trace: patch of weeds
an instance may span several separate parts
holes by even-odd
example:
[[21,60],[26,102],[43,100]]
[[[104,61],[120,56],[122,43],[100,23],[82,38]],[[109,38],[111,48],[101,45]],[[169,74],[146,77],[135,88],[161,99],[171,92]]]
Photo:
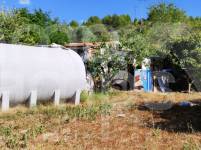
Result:
[[117,90],[110,90],[108,93],[109,96],[116,96],[120,94],[121,92]]
[[135,104],[131,102],[129,102],[126,106],[126,108],[130,111],[132,111],[136,109],[137,108],[136,104]]
[[1,127],[0,130],[0,135],[3,136],[3,139],[7,147],[8,148],[13,149],[17,149],[26,148],[28,144],[28,142],[29,140],[34,138],[40,134],[43,133],[44,129],[44,126],[40,125],[38,126],[37,126],[27,130],[25,133],[20,133],[16,131],[15,130],[14,128],[10,126],[11,127]]
[[16,114],[16,116],[20,117],[24,117],[25,113],[21,112],[22,111],[17,111]]
[[95,120],[98,112],[98,109],[97,108],[92,106],[93,107],[90,107],[86,109],[85,110],[85,114],[84,118],[86,118],[88,120]]
[[183,144],[183,148],[181,149],[186,150],[200,150],[201,146],[200,148],[200,144],[199,146],[195,141],[192,140],[194,139],[190,139],[188,140]]
[[12,134],[12,127],[10,126],[8,127],[1,127],[0,130],[0,135],[8,137],[9,136]]
[[43,125],[39,125],[37,126],[32,129],[34,134],[32,135],[36,135],[34,137],[38,136],[38,135],[43,133],[45,131],[45,127]]
[[152,131],[152,135],[155,137],[159,137],[161,133],[161,129],[157,128]]
[[104,93],[94,93],[90,96],[90,100],[98,102],[103,102],[105,99],[106,101],[109,96],[108,94]]
[[[35,108],[30,109],[23,114],[27,116],[29,115],[33,115],[38,113],[38,110],[35,106]],[[40,107],[39,105],[38,109],[39,107]]]
[[32,139],[36,138],[37,136],[41,134],[45,131],[45,127],[43,125],[39,125],[37,126],[32,128],[28,130],[23,134],[22,133],[22,138],[20,139],[24,142],[22,142],[22,147],[27,147],[28,143],[29,140]]
[[99,106],[99,110],[100,114],[105,115],[110,115],[110,113],[112,106],[109,104],[103,104]]
[[80,96],[80,99],[81,103],[85,103],[89,98],[89,95],[87,91],[83,91]]
[[105,115],[109,115],[110,114],[111,106],[112,105],[106,104],[103,104],[99,105],[93,105],[85,107],[81,106],[83,107],[74,107],[74,109],[70,111],[71,116],[73,116],[79,119],[95,120],[93,119],[95,119],[97,115],[101,114]]
[[68,106],[61,108],[55,108],[53,107],[45,109],[41,112],[43,113],[49,117],[53,117],[62,118],[62,117],[67,115],[69,118],[70,119],[75,119],[73,118],[82,119],[93,120],[95,119],[97,115],[101,114],[108,115],[110,114],[111,105],[107,104],[98,104],[100,105],[83,106]]
[[40,113],[44,114],[48,117],[50,118],[54,117],[58,117],[67,113],[66,111],[66,107],[61,107],[55,108],[57,107],[46,106],[48,107],[39,110],[40,112]]
[[[70,105],[63,107],[55,107],[49,106],[42,108],[42,107],[37,109],[29,110],[25,112],[17,112],[14,116],[18,115],[17,114],[21,117],[25,117],[28,115],[42,114],[50,118],[52,117],[61,118],[65,116],[67,116],[67,122],[71,119],[77,118],[78,119],[95,120],[98,114],[99,115],[103,114],[105,115],[109,115],[112,107],[110,104],[104,104],[106,103],[102,104],[92,105],[88,105],[70,106]],[[7,148],[14,149],[18,149],[27,148],[28,146],[29,141],[35,138],[39,135],[43,133],[45,131],[45,127],[41,124],[40,124],[26,130],[23,131],[25,132],[19,132],[19,128],[16,126],[1,126],[0,129],[0,136],[2,136]]]
[[12,149],[16,147],[19,147],[19,140],[18,140],[19,138],[17,134],[14,134],[13,130],[14,130],[12,126],[8,126],[10,127],[1,127],[0,130],[1,137],[2,135],[7,147]]
[[98,111],[96,107],[92,106],[85,107],[83,106],[78,106],[74,107],[70,107],[66,108],[67,114],[68,112],[69,117],[73,119],[74,118],[81,119],[94,120],[96,117]]
[[42,113],[51,118],[52,117],[57,116],[57,115],[59,111],[59,110],[56,109],[52,107],[51,108],[49,107],[45,108],[47,109],[40,110]]
[[35,113],[31,113],[32,111],[32,109],[29,110],[24,112],[18,110],[16,113],[12,114],[5,114],[0,116],[0,119],[2,119],[6,121],[10,121],[17,120],[20,118],[22,118],[29,115],[33,115]]
[[22,147],[27,147],[28,146],[28,142],[30,138],[28,133],[27,132],[22,135],[22,140],[23,142]]
[[12,134],[5,139],[6,142],[6,146],[9,148],[15,149],[13,148],[18,149],[16,148],[20,147],[19,136],[16,134]]
[[18,117],[15,113],[15,115],[11,114],[13,115],[9,114],[3,114],[5,115],[1,115],[0,118],[1,119],[8,121],[16,120]]

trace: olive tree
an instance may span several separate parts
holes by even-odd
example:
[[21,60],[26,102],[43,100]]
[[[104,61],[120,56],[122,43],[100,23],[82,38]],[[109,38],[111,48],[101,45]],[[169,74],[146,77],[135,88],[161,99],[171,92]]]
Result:
[[88,69],[91,73],[94,79],[95,83],[96,89],[101,89],[104,91],[105,91],[110,87],[111,87],[112,80],[114,77],[121,69],[126,67],[125,58],[123,55],[116,50],[111,48],[111,47],[106,46],[104,43],[100,46],[100,50],[97,51],[94,56],[88,63]]
[[143,59],[143,58],[148,57],[151,55],[155,54],[155,52],[149,40],[144,33],[139,32],[136,28],[131,28],[133,29],[125,29],[122,31],[121,32],[120,41],[122,45],[122,49],[129,51],[129,55],[126,57],[129,58],[130,56],[130,55],[137,60],[137,63],[141,63]]
[[76,42],[92,42],[96,41],[96,37],[93,33],[89,28],[85,26],[80,26],[82,27],[78,27],[78,28],[74,30],[74,39],[72,39]]

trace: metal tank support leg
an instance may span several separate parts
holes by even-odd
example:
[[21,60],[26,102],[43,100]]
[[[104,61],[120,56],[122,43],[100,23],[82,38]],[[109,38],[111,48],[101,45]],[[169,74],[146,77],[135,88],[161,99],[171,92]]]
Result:
[[32,108],[30,107],[35,107],[37,104],[37,91],[31,91],[31,94],[29,100],[29,107]]
[[9,92],[3,92],[1,98],[1,103],[2,101],[1,106],[1,110],[4,112],[9,110]]
[[60,90],[55,90],[53,98],[54,104],[56,106],[58,106],[60,102]]

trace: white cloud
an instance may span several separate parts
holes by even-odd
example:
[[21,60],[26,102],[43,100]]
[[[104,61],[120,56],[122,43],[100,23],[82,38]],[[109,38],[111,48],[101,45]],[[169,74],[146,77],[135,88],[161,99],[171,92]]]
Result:
[[19,3],[22,5],[28,5],[32,2],[29,0],[19,0]]

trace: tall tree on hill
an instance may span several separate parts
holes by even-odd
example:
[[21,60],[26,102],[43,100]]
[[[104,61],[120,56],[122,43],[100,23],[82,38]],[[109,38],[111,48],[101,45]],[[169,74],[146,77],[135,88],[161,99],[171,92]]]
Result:
[[125,28],[120,33],[120,41],[124,50],[128,50],[130,55],[138,61],[138,63],[141,63],[143,59],[152,55],[155,54],[155,51],[152,46],[149,40],[146,35],[142,32],[139,32],[138,29],[134,28],[129,28],[131,29]]
[[13,35],[11,43],[12,41],[12,43],[16,43],[32,45],[38,45],[40,44],[45,45],[49,44],[49,38],[45,31],[41,26],[33,24],[25,24],[20,26],[14,31]]
[[112,21],[112,16],[108,15],[106,16],[102,19],[102,23],[108,28],[110,28],[108,29],[112,28],[113,20]]
[[17,29],[21,26],[25,24],[25,19],[23,19],[17,15],[16,11],[15,10],[11,10],[9,11],[4,11],[0,12],[0,41],[3,42],[8,43],[12,43],[12,38],[13,40],[14,33],[16,30]]
[[110,34],[107,29],[103,24],[97,24],[90,26],[90,28],[91,32],[92,31],[95,36],[96,34],[97,39],[95,39],[99,42],[102,42],[109,41],[111,36],[110,35]]
[[192,17],[189,17],[188,22],[188,23],[192,28],[194,31],[200,32],[201,30],[201,17],[194,17],[196,18]]
[[184,11],[178,8],[172,4],[168,4],[162,3],[161,4],[152,6],[149,10],[148,16],[148,20],[152,22],[164,22],[162,23],[167,22],[184,22],[187,17]]
[[74,31],[75,35],[75,40],[74,38],[75,42],[92,42],[96,41],[96,37],[93,33],[89,28],[85,26],[82,26],[78,28]]
[[83,24],[89,26],[93,25],[100,24],[102,23],[101,19],[97,16],[92,16]]
[[31,14],[31,22],[34,24],[41,25],[39,26],[45,27],[52,24],[52,20],[48,12],[45,12],[41,9],[37,9],[39,10],[35,10],[33,14]]
[[46,29],[46,33],[48,34],[50,41],[50,43],[54,43],[58,44],[63,45],[66,43],[69,43],[70,41],[71,36],[70,38],[70,36],[71,34],[67,24],[64,23],[64,24],[59,23],[61,24],[57,24],[50,26],[49,25]]
[[79,24],[77,21],[73,20],[69,23],[70,27],[75,28],[76,28],[80,25]]
[[152,26],[148,28],[146,37],[147,37],[154,48],[154,49],[158,50],[157,55],[163,56],[166,57],[169,53],[169,48],[168,50],[166,46],[169,42],[174,41],[174,39],[176,39],[180,38],[189,34],[189,32],[191,29],[187,24],[183,23],[164,23],[159,22],[152,24]]
[[170,51],[170,54],[172,54],[172,58],[174,61],[176,63],[182,67],[183,68],[201,67],[201,34],[198,34],[194,32],[192,32],[187,35],[173,40],[171,42],[167,43],[167,47]]
[[132,20],[131,22],[131,19],[129,15],[111,15],[113,16],[107,15],[109,16],[105,16],[102,20],[103,24],[107,26],[109,30],[110,29],[116,29],[127,26],[127,25],[131,24]]
[[13,16],[14,15],[16,15],[18,18],[19,19],[21,20],[21,23],[27,23],[28,24],[29,23],[30,25],[31,21],[31,16],[32,18],[31,14],[27,8],[18,8],[20,9],[15,9],[14,12]]

